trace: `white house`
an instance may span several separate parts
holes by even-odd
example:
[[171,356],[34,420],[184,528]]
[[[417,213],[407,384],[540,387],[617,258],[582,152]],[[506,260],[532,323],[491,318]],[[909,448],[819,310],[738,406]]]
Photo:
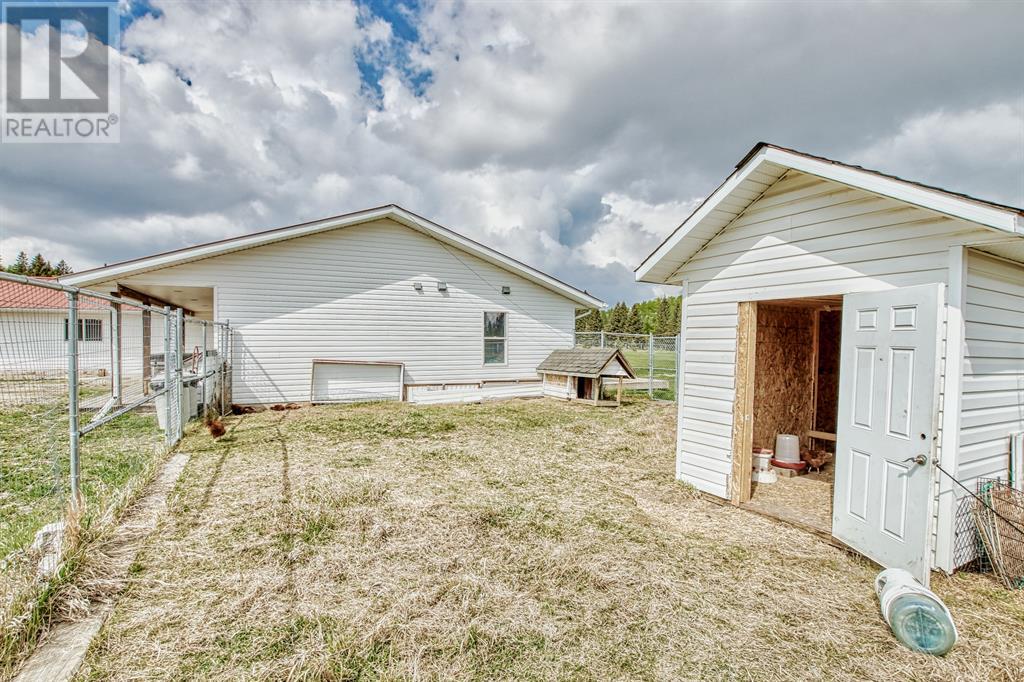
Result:
[[963,491],[938,466],[973,490],[979,478],[1007,476],[1012,437],[1024,428],[1024,211],[767,144],[759,143],[741,161],[730,176],[636,270],[637,281],[681,286],[683,296],[677,476],[704,491],[743,506],[773,487],[751,482],[751,448],[773,446],[776,433],[795,433],[807,448],[835,442],[834,486],[823,504],[833,503],[827,533],[886,566],[904,566],[926,581],[929,567],[950,571],[973,557],[970,521],[958,536],[955,523]]
[[235,331],[233,354],[233,399],[239,403],[323,402],[386,398],[430,401],[541,394],[536,367],[553,349],[572,347],[576,308],[602,308],[600,299],[395,205],[391,205],[150,256],[60,278],[63,283],[105,292],[127,289],[188,310],[200,318],[229,322]]

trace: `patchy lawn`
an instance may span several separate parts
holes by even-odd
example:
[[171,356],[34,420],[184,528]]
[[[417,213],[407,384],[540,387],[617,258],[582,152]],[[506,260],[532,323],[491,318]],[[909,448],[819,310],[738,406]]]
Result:
[[39,528],[64,517],[68,509],[70,464],[67,402],[54,402],[51,394],[49,402],[42,400],[21,405],[0,407],[0,680],[4,678],[34,642],[51,612],[61,612],[65,606],[52,598],[75,578],[79,557],[87,551],[89,542],[113,524],[115,513],[144,481],[165,449],[163,433],[157,428],[155,415],[129,412],[85,435],[80,441],[81,491],[85,501],[84,512],[76,517],[73,529],[67,535],[64,549],[68,558],[57,579],[47,585],[37,574],[38,556],[28,550]]
[[890,679],[1019,678],[1024,672],[1024,594],[1005,591],[988,577],[968,574],[934,581],[960,627],[961,643],[943,660],[909,652],[896,643],[879,616],[872,586],[875,567],[796,530],[743,511],[710,503],[673,479],[674,405],[636,400],[617,410],[538,400],[475,405],[423,407],[395,404],[314,408],[230,418],[228,435],[217,443],[194,427],[182,447],[194,454],[170,501],[170,511],[133,568],[131,584],[86,658],[85,679],[361,679],[384,678],[563,679]]
[[[67,402],[32,404],[0,408],[0,558],[31,543],[37,530],[44,525],[62,518],[68,503],[70,462]],[[80,441],[80,464],[82,493],[88,503],[98,505],[146,468],[155,454],[163,451],[163,436],[157,427],[155,415],[132,412],[118,418],[82,437]],[[85,412],[82,424],[87,423],[90,415]]]

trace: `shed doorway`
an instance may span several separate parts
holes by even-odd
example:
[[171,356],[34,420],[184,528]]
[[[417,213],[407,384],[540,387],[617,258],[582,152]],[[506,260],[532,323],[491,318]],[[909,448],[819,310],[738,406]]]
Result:
[[[753,349],[752,357],[738,358],[737,408],[741,398],[747,402],[751,419],[737,419],[739,442],[749,444],[751,455],[745,462],[747,477],[738,476],[733,501],[760,513],[772,516],[831,537],[836,444],[842,317],[842,296],[810,299],[791,299],[750,303],[745,315],[741,314],[741,325],[746,325],[745,339],[755,338],[741,352]],[[799,453],[788,457],[794,464],[783,462],[783,453],[777,451],[778,434],[796,435]]]

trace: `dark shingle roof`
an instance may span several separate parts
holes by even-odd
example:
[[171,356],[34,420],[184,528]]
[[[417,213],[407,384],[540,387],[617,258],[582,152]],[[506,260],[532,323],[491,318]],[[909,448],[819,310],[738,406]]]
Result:
[[597,377],[612,360],[616,359],[630,376],[634,376],[634,372],[620,351],[614,348],[572,348],[553,351],[537,368],[539,372]]

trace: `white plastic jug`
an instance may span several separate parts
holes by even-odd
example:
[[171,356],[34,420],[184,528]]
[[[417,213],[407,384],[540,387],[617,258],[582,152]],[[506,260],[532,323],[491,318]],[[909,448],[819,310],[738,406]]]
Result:
[[796,435],[788,434],[777,434],[776,441],[775,458],[780,461],[790,463],[800,463],[799,439]]
[[938,596],[920,584],[910,573],[903,569],[886,569],[876,577],[875,587],[883,617],[899,641],[912,650],[935,655],[943,655],[951,649],[958,639],[957,631],[950,612]]

